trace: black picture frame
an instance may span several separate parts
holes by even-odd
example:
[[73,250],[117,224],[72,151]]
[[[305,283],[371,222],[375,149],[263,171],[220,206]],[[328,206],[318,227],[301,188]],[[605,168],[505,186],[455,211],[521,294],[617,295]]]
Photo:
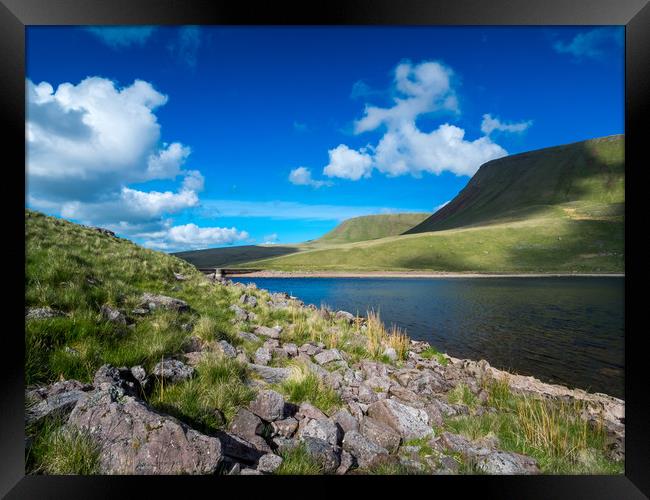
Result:
[[[641,311],[631,304],[633,285],[642,283],[644,266],[636,255],[643,246],[632,238],[629,223],[641,217],[635,208],[642,188],[641,173],[650,163],[644,142],[650,125],[650,7],[648,0],[441,0],[337,0],[305,2],[299,4],[277,1],[256,4],[248,1],[155,0],[0,0],[0,33],[2,56],[0,87],[1,107],[6,131],[3,150],[11,155],[5,162],[5,175],[12,171],[12,182],[5,187],[2,198],[5,239],[11,243],[4,274],[7,297],[5,315],[18,323],[14,329],[4,320],[0,385],[0,494],[12,498],[94,498],[136,495],[136,487],[146,487],[148,497],[169,496],[175,492],[194,492],[197,487],[204,487],[214,495],[226,494],[224,487],[251,495],[252,489],[285,495],[338,494],[338,490],[313,488],[323,480],[344,492],[351,486],[382,489],[395,485],[407,496],[415,493],[402,477],[312,477],[295,484],[297,478],[261,477],[209,477],[191,478],[103,476],[84,477],[26,476],[24,470],[24,345],[22,336],[24,299],[9,283],[23,280],[17,261],[24,257],[24,224],[25,180],[17,166],[24,164],[25,82],[25,27],[31,25],[189,24],[290,25],[625,25],[626,70],[625,101],[626,212],[625,217],[626,280],[625,349],[626,451],[625,476],[438,476],[405,478],[438,497],[445,488],[457,494],[471,487],[480,497],[517,498],[642,498],[650,496],[650,409],[648,394],[647,350],[642,347],[646,331],[641,325]],[[285,487],[300,488],[291,494]],[[269,481],[283,482],[270,488]]]

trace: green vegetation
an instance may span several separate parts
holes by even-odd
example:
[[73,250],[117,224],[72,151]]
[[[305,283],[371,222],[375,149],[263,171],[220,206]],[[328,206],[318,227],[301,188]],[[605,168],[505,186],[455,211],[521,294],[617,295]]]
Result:
[[372,215],[351,218],[344,221],[322,237],[310,243],[321,244],[332,244],[349,243],[372,240],[392,236],[396,236],[401,234],[422,222],[432,214],[427,213],[400,213],[396,214]]
[[583,409],[579,402],[549,401],[526,396],[512,394],[506,382],[497,382],[487,387],[489,395],[488,404],[498,409],[498,413],[484,413],[480,415],[453,417],[446,420],[445,428],[473,440],[493,436],[499,439],[499,448],[535,457],[543,473],[558,474],[623,474],[623,463],[610,460],[605,456],[606,444],[606,436],[603,426],[593,427],[586,421],[579,417]]
[[[292,247],[291,251],[272,257],[264,255],[234,264],[239,266],[282,271],[408,271],[510,273],[583,273],[596,272],[605,273],[624,272],[624,136],[613,136],[516,155],[489,162],[482,166],[463,191],[447,205],[430,217],[401,235],[382,230],[373,234],[364,218],[351,219],[320,239]],[[193,254],[189,252],[182,257],[190,259]]]
[[283,459],[282,465],[274,472],[279,475],[314,475],[323,474],[323,468],[321,464],[307,452],[303,444],[302,444],[281,452],[280,455]]
[[100,449],[93,439],[84,431],[74,428],[69,428],[62,426],[62,422],[57,418],[48,418],[37,426],[26,429],[26,434],[32,441],[26,452],[26,470],[32,473],[40,474],[40,473],[61,475],[74,474],[82,474],[89,475],[98,473]]
[[423,350],[420,354],[421,357],[425,359],[430,359],[435,358],[438,363],[446,367],[449,362],[447,358],[434,347],[430,346]]
[[476,395],[472,392],[468,386],[462,383],[461,383],[448,392],[447,396],[448,402],[454,404],[461,403],[467,406],[471,409],[475,408],[478,402]]
[[307,401],[327,414],[331,414],[343,404],[341,399],[338,393],[326,385],[321,378],[310,372],[302,363],[295,362],[290,365],[293,369],[291,377],[276,386],[277,390],[285,395],[288,401],[297,404]]

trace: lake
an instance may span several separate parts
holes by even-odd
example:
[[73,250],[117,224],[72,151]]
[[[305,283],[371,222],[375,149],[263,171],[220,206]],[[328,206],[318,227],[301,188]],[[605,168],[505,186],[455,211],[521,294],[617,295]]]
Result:
[[543,278],[232,278],[239,283],[255,282],[258,287],[274,292],[286,292],[298,297],[307,304],[324,305],[361,314],[369,310],[379,311],[382,319],[387,326],[394,324],[406,330],[411,338],[427,341],[441,351],[458,358],[485,359],[494,367],[536,377],[544,381],[605,393],[622,398],[624,389],[624,277],[550,277]]

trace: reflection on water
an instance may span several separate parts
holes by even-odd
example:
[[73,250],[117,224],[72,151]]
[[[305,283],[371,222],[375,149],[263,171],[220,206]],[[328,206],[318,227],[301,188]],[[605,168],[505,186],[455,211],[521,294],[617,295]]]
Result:
[[306,302],[362,314],[371,309],[379,310],[384,323],[404,327],[412,338],[424,340],[455,357],[487,360],[495,367],[537,377],[546,381],[623,397],[624,337],[624,278],[568,278],[409,279],[403,278],[235,278],[242,283],[255,282],[259,287],[274,291],[286,291]]

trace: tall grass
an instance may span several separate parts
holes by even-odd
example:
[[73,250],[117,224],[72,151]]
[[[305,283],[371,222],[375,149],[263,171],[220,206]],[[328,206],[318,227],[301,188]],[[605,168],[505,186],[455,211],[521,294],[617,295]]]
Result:
[[391,347],[397,352],[397,358],[401,360],[406,359],[409,345],[409,337],[399,328],[393,325],[390,330],[387,330],[380,318],[380,313],[373,310],[367,313],[367,321],[365,333],[367,340],[367,351],[374,359],[381,359],[386,348]]
[[314,475],[323,474],[323,467],[318,460],[310,455],[305,448],[304,444],[300,444],[296,446],[283,451],[280,454],[283,459],[283,461],[279,468],[274,472],[278,475]]
[[308,402],[320,409],[327,414],[331,414],[338,408],[342,406],[342,400],[336,391],[326,385],[321,378],[313,373],[302,363],[294,361],[289,364],[292,369],[292,373],[290,377],[276,386],[279,392],[283,393],[290,402],[297,404],[304,402]]

